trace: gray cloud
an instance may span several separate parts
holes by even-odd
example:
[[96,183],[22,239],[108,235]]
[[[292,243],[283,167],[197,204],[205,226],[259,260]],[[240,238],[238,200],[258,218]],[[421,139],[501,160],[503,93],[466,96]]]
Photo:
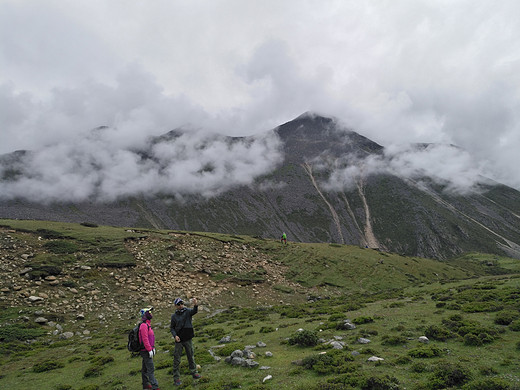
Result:
[[[385,149],[382,155],[370,155],[364,158],[350,156],[334,161],[334,167],[319,159],[315,162],[318,169],[330,169],[332,172],[328,180],[322,184],[327,189],[337,191],[356,188],[365,178],[371,175],[384,174],[394,175],[406,180],[410,180],[421,183],[425,178],[443,186],[445,192],[460,194],[466,194],[479,191],[479,184],[486,182],[478,163],[465,151],[452,145],[443,144],[415,145],[409,144],[407,145],[394,145]],[[426,187],[429,183],[423,183]]]
[[92,200],[101,201],[112,201],[122,197],[143,195],[153,196],[161,193],[181,197],[194,194],[212,197],[237,185],[250,185],[259,176],[269,172],[282,160],[278,138],[272,131],[260,137],[253,137],[231,140],[223,136],[194,130],[183,133],[175,138],[148,142],[148,147],[140,151],[130,148],[114,147],[113,136],[117,129],[105,128],[91,133],[82,138],[49,146],[23,156],[16,164],[3,164],[0,170],[0,175],[6,175],[10,172],[18,170],[18,175],[2,182],[0,189],[0,198],[7,199],[22,198],[45,203],[59,201],[72,202]]
[[[520,26],[517,22],[520,4],[515,0],[470,2],[433,2],[425,0],[373,1],[328,1],[324,3],[293,1],[244,2],[239,0],[205,1],[158,0],[147,4],[97,0],[69,2],[47,0],[45,4],[27,0],[7,0],[0,3],[0,118],[0,153],[64,143],[70,145],[90,129],[104,124],[114,129],[108,142],[123,151],[147,138],[186,124],[227,135],[252,135],[266,131],[309,110],[337,116],[352,129],[383,145],[426,142],[460,145],[491,178],[520,189],[517,151],[520,147]],[[120,159],[131,158],[122,153]]]

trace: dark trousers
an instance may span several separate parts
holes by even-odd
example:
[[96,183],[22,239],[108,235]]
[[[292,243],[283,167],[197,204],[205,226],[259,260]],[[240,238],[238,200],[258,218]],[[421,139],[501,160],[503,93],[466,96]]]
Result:
[[158,389],[158,383],[154,375],[154,364],[153,359],[149,357],[149,353],[146,351],[139,351],[142,358],[142,380],[143,390],[148,384],[152,384],[152,389]]
[[183,349],[185,350],[187,358],[189,365],[190,373],[193,375],[197,373],[196,365],[194,359],[194,352],[192,340],[191,339],[187,341],[175,342],[173,365],[173,371],[174,379],[180,379],[180,362],[182,354]]

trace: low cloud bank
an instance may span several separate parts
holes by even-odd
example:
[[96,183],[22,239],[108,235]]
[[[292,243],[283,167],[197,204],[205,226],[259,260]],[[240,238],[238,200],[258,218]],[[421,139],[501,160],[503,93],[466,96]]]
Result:
[[273,170],[283,159],[280,149],[280,141],[272,131],[262,136],[232,139],[224,136],[195,130],[184,131],[171,138],[148,139],[145,149],[136,150],[129,147],[115,147],[111,141],[117,131],[110,128],[96,130],[77,140],[52,145],[24,155],[13,161],[0,164],[0,199],[6,200],[20,198],[41,203],[95,201],[107,202],[130,196],[167,194],[182,197],[194,194],[211,197],[238,185],[250,185],[257,177]]
[[347,156],[342,159],[335,161],[334,166],[328,166],[322,162],[317,162],[318,169],[331,169],[332,173],[327,181],[322,185],[329,190],[337,191],[355,188],[362,179],[375,174],[387,174],[419,182],[431,180],[437,184],[444,186],[444,191],[457,194],[466,194],[480,190],[477,185],[485,180],[481,173],[481,169],[467,152],[453,145],[439,144],[413,144],[387,147],[382,155],[370,155],[365,158]]

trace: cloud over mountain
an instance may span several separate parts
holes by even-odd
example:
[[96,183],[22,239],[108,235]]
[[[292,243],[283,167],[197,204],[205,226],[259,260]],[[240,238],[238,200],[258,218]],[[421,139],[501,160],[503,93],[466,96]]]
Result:
[[278,138],[271,132],[262,136],[231,139],[220,135],[194,130],[182,132],[172,139],[148,140],[144,148],[114,147],[113,137],[118,131],[110,128],[96,129],[82,138],[45,147],[18,157],[15,163],[5,163],[0,166],[0,176],[12,175],[0,183],[0,198],[5,199],[23,198],[28,200],[45,203],[51,202],[112,201],[125,197],[144,195],[154,196],[160,194],[181,197],[195,194],[210,197],[238,185],[250,185],[255,178],[272,170],[281,160]]

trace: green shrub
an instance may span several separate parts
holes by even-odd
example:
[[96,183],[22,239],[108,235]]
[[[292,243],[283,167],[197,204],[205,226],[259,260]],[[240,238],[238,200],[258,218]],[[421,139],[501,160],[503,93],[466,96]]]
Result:
[[217,328],[207,329],[205,328],[202,332],[201,330],[200,336],[206,336],[212,339],[219,340],[226,334],[226,331],[222,328]]
[[416,358],[431,358],[441,356],[442,352],[441,349],[438,348],[434,346],[430,346],[426,347],[423,347],[412,349],[408,352],[409,356]]
[[497,378],[485,378],[487,379],[482,379],[465,384],[462,388],[464,390],[510,390],[511,386],[506,382],[501,379]]
[[330,315],[327,321],[330,322],[334,322],[338,321],[343,320],[345,319],[345,315],[342,313],[335,313],[331,315]]
[[479,373],[484,376],[496,375],[498,372],[494,367],[482,366],[483,367],[479,367]]
[[400,365],[409,364],[411,361],[410,357],[406,356],[400,356],[395,360],[395,364]]
[[400,389],[399,382],[397,378],[387,375],[383,377],[377,377],[373,376],[362,380],[360,384],[361,390],[396,390]]
[[461,310],[465,312],[471,313],[488,312],[495,312],[499,311],[503,309],[503,305],[500,304],[495,302],[472,302],[462,305]]
[[343,350],[331,350],[326,353],[319,354],[315,354],[308,356],[303,359],[303,366],[307,369],[312,370],[320,374],[341,374],[356,371],[357,367],[351,363],[354,360],[351,354]]
[[91,365],[85,370],[84,375],[85,378],[92,377],[101,376],[102,374],[103,366],[108,363],[114,361],[114,358],[111,356],[95,356],[90,359],[90,361]]
[[520,321],[516,320],[517,321],[513,321],[509,326],[509,329],[512,331],[519,332],[520,330]]
[[61,274],[62,270],[62,266],[64,263],[68,263],[72,261],[72,256],[59,256],[48,254],[39,254],[26,265],[32,268],[32,270],[28,272],[29,278],[34,279],[43,278],[50,275],[57,275]]
[[407,343],[407,339],[405,337],[401,336],[388,336],[386,335],[382,337],[382,341],[381,344],[384,345],[395,346],[405,344]]
[[454,337],[453,333],[449,330],[443,327],[435,325],[431,325],[426,328],[425,332],[425,336],[431,339],[439,341],[446,341],[446,340]]
[[16,325],[6,325],[0,327],[0,341],[3,343],[7,343],[15,341],[24,341],[34,339],[44,335],[46,333],[45,329],[28,327],[23,327],[23,325],[18,324]]
[[51,252],[57,254],[70,254],[78,251],[79,249],[77,245],[75,243],[67,241],[51,241],[44,244],[44,247]]
[[469,333],[464,336],[464,344],[470,346],[479,346],[483,344],[482,340],[477,336],[471,333]]
[[318,344],[319,339],[316,331],[308,330],[303,330],[295,333],[289,338],[288,343],[291,345],[310,346],[314,346]]
[[[326,384],[319,384],[314,388],[315,390],[336,389],[341,390],[359,388],[360,383],[363,378],[356,372],[348,373],[336,375],[332,378],[328,379]],[[324,385],[333,386],[331,387],[327,387]]]
[[90,361],[92,364],[99,365],[101,366],[114,361],[114,358],[111,356],[97,356],[92,358],[91,357]]
[[412,372],[421,373],[426,372],[428,368],[427,369],[427,365],[423,362],[414,362],[411,366],[410,368]]
[[86,222],[82,222],[81,225],[87,227],[95,228],[99,226],[98,225],[93,223]]
[[79,388],[77,389],[79,390],[99,390],[99,386],[94,384],[91,384],[83,386]]
[[62,283],[63,286],[65,287],[69,287],[74,288],[78,286],[77,283],[71,280],[64,280]]
[[103,367],[99,365],[90,365],[85,371],[83,376],[86,378],[92,377],[101,376],[102,374]]
[[443,389],[456,386],[457,387],[461,386],[471,379],[471,372],[466,368],[458,364],[445,363],[441,363],[434,367],[433,372],[430,378],[429,385],[430,389]]
[[55,231],[47,229],[37,229],[36,231],[42,238],[49,239],[62,239],[66,237],[61,233],[56,231]]
[[369,323],[374,322],[374,321],[373,317],[367,316],[361,316],[352,320],[353,323],[357,325]]
[[60,362],[52,360],[51,360],[36,364],[33,367],[33,372],[38,373],[45,372],[56,369],[65,367],[64,366],[64,364]]
[[[227,344],[223,347],[215,350],[214,352],[219,356],[224,357],[230,356],[233,351],[238,350],[242,350],[244,349],[244,345],[239,343],[231,343]],[[173,354],[173,350],[171,353]]]
[[[226,390],[239,389],[243,388],[243,384],[237,379],[231,378],[225,378],[227,379],[218,380],[214,382],[207,383],[199,382],[197,388],[201,390]],[[181,387],[184,388],[184,386]]]
[[294,306],[279,306],[274,308],[274,310],[279,313],[281,317],[293,318],[297,318],[308,317],[311,313],[310,314],[310,309],[306,307]]
[[270,333],[275,331],[275,329],[273,327],[269,326],[264,326],[260,328],[259,333]]
[[55,386],[55,390],[70,390],[72,389],[72,385],[66,384],[60,384]]
[[512,323],[515,320],[519,318],[519,312],[517,311],[502,311],[498,313],[497,313],[494,320],[494,323],[500,325],[508,325]]

